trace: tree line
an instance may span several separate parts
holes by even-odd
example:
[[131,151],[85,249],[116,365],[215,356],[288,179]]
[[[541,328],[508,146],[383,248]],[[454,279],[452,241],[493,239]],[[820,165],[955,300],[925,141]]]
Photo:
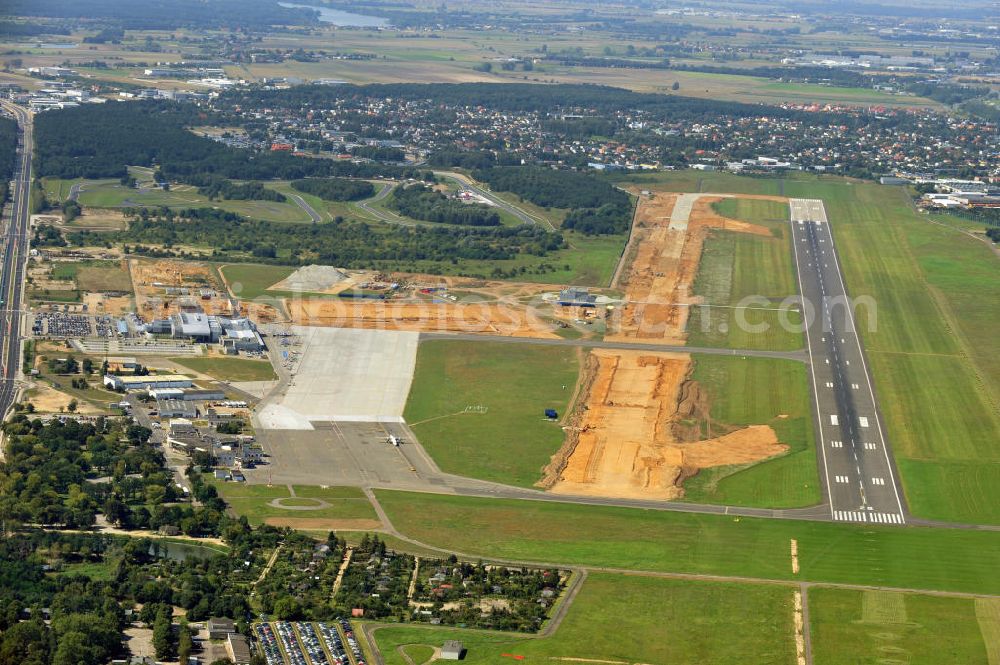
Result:
[[328,201],[354,201],[371,197],[374,193],[374,186],[369,182],[361,180],[352,180],[341,178],[308,178],[292,181],[291,186],[298,191],[315,196]]
[[18,126],[16,121],[0,115],[0,207],[5,203],[9,194],[8,190],[9,184],[13,177],[16,166],[17,156]]
[[281,202],[287,201],[287,197],[280,192],[264,187],[262,183],[255,181],[237,184],[230,180],[215,176],[198,176],[190,179],[189,183],[198,187],[198,193],[212,200],[218,199],[235,200],[261,200]]
[[624,233],[630,225],[632,212],[632,201],[625,192],[590,174],[539,167],[502,167],[477,171],[475,175],[476,179],[488,183],[493,190],[513,192],[523,199],[543,207],[568,208],[570,212],[562,226],[590,235]]
[[138,4],[129,0],[88,0],[83,8],[75,4],[68,4],[60,0],[7,0],[3,13],[13,16],[77,19],[82,16],[104,22],[113,21],[130,30],[171,30],[182,27],[191,27],[199,29],[216,28],[265,28],[278,25],[311,25],[318,23],[318,12],[312,9],[286,8],[271,0],[214,0],[210,3],[199,0],[152,0]]
[[455,262],[459,260],[510,260],[520,255],[545,256],[566,246],[562,235],[533,226],[475,228],[373,225],[336,218],[328,223],[298,227],[291,233],[287,224],[248,219],[235,213],[208,208],[180,210],[143,208],[124,210],[129,223],[126,230],[108,233],[77,232],[70,239],[75,243],[103,246],[107,243],[124,244],[129,252],[156,255],[179,245],[210,248],[214,256],[231,260],[262,259],[266,262],[287,265],[325,264],[353,268],[377,267],[381,264],[418,261]]
[[207,178],[225,178],[239,180],[301,179],[308,177],[405,178],[421,176],[416,168],[376,162],[349,162],[300,157],[281,151],[261,151],[231,147],[204,137],[196,136],[185,128],[208,121],[195,105],[150,100],[118,104],[88,105],[40,114],[35,121],[35,168],[38,175],[65,178],[120,178],[128,176],[126,166],[158,166],[164,178],[195,184]]

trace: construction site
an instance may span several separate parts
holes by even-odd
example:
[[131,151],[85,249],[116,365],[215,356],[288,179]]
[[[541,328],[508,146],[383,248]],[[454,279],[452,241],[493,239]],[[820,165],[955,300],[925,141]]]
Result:
[[546,470],[540,485],[554,493],[621,498],[671,500],[683,497],[682,481],[704,468],[755,463],[786,452],[789,448],[779,442],[773,429],[765,425],[711,431],[710,398],[690,376],[693,366],[690,354],[597,350],[591,351],[585,366],[581,396],[567,429],[567,439]]
[[[722,217],[711,206],[726,197],[717,195],[648,193],[641,197],[636,213],[633,232],[612,287],[624,291],[624,305],[617,314],[606,339],[620,341],[656,341],[667,344],[684,344],[687,338],[686,329],[691,306],[701,301],[692,291],[706,238],[712,229],[771,237],[771,231],[765,227]],[[740,196],[785,202],[784,197]]]

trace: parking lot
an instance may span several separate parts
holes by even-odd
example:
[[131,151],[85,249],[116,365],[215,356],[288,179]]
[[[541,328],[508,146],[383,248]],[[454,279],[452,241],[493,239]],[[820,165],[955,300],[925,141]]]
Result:
[[95,334],[96,329],[92,317],[84,315],[59,312],[38,312],[33,315],[32,328],[32,333],[37,336],[42,336],[66,338],[81,337],[89,337]]
[[269,665],[282,665],[286,663],[293,665],[365,665],[363,655],[349,622],[345,619],[341,619],[336,622],[290,622],[284,621],[255,624],[254,631],[259,650]]

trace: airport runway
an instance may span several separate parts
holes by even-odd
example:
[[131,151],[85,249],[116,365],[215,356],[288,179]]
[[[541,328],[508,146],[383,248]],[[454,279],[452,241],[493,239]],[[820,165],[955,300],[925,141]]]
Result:
[[790,206],[795,260],[807,324],[807,349],[814,397],[820,472],[828,498],[829,517],[836,521],[905,525],[907,515],[897,473],[878,410],[872,381],[860,339],[856,333],[855,313],[849,302],[823,201],[811,199],[790,199]]

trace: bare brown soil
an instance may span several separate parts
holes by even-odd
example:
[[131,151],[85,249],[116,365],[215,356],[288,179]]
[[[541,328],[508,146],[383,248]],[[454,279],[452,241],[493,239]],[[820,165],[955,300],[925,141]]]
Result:
[[[231,314],[231,305],[227,295],[218,282],[213,270],[206,264],[187,261],[133,259],[128,262],[135,295],[137,312],[147,318],[162,318],[178,312],[187,307],[197,307],[209,314]],[[199,292],[201,288],[212,289],[216,293],[210,298],[202,299]],[[188,289],[188,294],[167,293],[168,288]]]
[[[69,413],[68,406],[75,398],[42,383],[38,383],[27,393],[23,401],[32,403],[36,413]],[[76,413],[82,415],[99,415],[106,412],[97,408],[85,400],[77,400],[78,405]],[[67,384],[70,378],[66,378]]]
[[105,294],[97,292],[88,292],[83,295],[83,302],[88,306],[88,311],[99,314],[121,315],[133,311],[131,296],[109,296]]
[[546,476],[540,484],[556,493],[596,496],[669,500],[683,497],[682,481],[704,468],[757,462],[787,451],[770,426],[758,425],[729,431],[710,439],[701,439],[696,426],[683,425],[678,436],[678,426],[691,417],[707,416],[709,403],[698,385],[688,380],[691,367],[690,355],[684,354],[594,349],[584,373],[581,407],[568,429],[567,441],[546,470]]
[[[704,241],[710,229],[717,228],[738,232],[771,235],[765,227],[719,216],[710,205],[720,200],[719,196],[702,196],[693,205],[686,228],[671,228],[670,221],[677,195],[655,193],[640,199],[636,215],[636,226],[627,256],[629,263],[620,274],[618,284],[625,288],[626,304],[616,313],[607,339],[617,341],[653,340],[671,344],[684,344],[687,336],[685,331],[691,305],[699,302],[692,289],[702,252]],[[749,197],[782,200],[778,197]]]
[[318,300],[290,300],[287,304],[292,321],[300,325],[435,332],[478,333],[520,337],[556,338],[551,324],[524,308],[500,303],[475,303],[471,304],[394,302],[390,301],[360,303],[348,301]]

